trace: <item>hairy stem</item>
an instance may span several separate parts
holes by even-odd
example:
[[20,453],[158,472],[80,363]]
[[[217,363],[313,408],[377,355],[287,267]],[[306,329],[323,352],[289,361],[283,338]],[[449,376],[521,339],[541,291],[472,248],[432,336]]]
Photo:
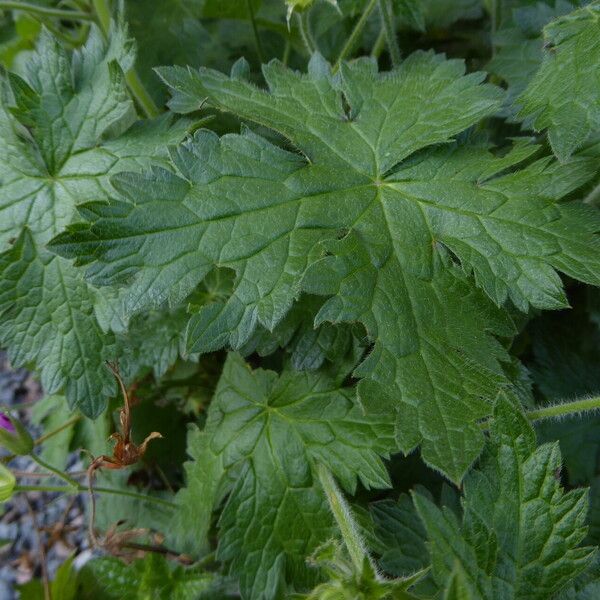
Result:
[[[15,485],[14,492],[52,492],[70,494],[88,493],[88,488],[82,485],[72,486],[55,486],[35,485],[31,486],[25,485]],[[134,498],[141,501],[146,501],[164,506],[170,508],[177,508],[173,502],[152,496],[144,495],[129,491],[103,487],[94,487],[94,492],[116,495]]]
[[79,487],[79,482],[74,479],[66,473],[54,467],[48,463],[43,460],[32,452],[29,456],[35,462],[41,467],[47,471],[53,474],[67,483],[71,486],[75,488]]
[[[133,67],[125,76],[126,83],[131,94],[139,107],[147,118],[155,118],[161,113],[141,81],[137,72]],[[111,12],[108,0],[93,0],[94,10],[104,35],[108,38],[110,30],[111,16]]]
[[385,33],[386,40],[389,53],[392,64],[395,67],[399,65],[400,61],[400,51],[395,29],[395,22],[393,10],[390,0],[379,0],[379,9],[381,14],[382,26]]
[[[547,419],[566,417],[582,413],[600,410],[600,395],[595,397],[580,399],[569,402],[559,403],[530,410],[525,412],[525,416],[532,422]],[[493,417],[479,423],[482,430],[489,430]]]
[[289,61],[290,51],[291,53],[291,43],[289,37],[288,37],[285,44],[283,53],[282,60],[283,65],[287,66]]
[[369,17],[379,0],[370,0],[363,11],[353,30],[342,49],[334,66],[334,71],[338,70],[341,63],[352,51],[357,43],[361,35]]
[[252,26],[254,37],[257,54],[260,62],[264,64],[264,54],[256,20],[252,0],[246,0],[248,15]]
[[109,0],[93,0],[93,7],[101,28],[105,35],[108,36],[109,30],[110,29],[111,13],[109,2]]
[[600,395],[594,397],[581,399],[569,402],[552,405],[528,411],[526,414],[529,419],[533,421],[572,415],[583,412],[598,410],[600,409]]
[[141,81],[138,74],[135,69],[131,69],[125,76],[125,79],[130,92],[142,110],[146,117],[150,118],[154,118],[158,116],[160,112],[153,100]]
[[36,446],[41,444],[48,439],[54,436],[78,422],[83,417],[80,415],[76,415],[72,417],[55,429],[51,431],[46,433],[38,438],[34,441],[34,445]]
[[88,12],[62,9],[48,7],[32,4],[25,2],[2,0],[0,2],[0,10],[21,10],[35,16],[47,17],[71,21],[94,21],[94,16]]
[[309,57],[314,53],[315,49],[312,44],[305,25],[305,21],[300,13],[296,12],[295,17],[296,15],[297,24],[300,35]]
[[362,572],[365,557],[371,560],[359,532],[358,526],[355,521],[350,508],[337,484],[328,468],[321,464],[317,464],[317,472],[320,482],[328,501],[329,506],[331,510],[349,554],[357,573]]
[[374,44],[371,52],[371,56],[377,59],[379,58],[385,46],[386,42],[386,35],[385,30],[383,26]]

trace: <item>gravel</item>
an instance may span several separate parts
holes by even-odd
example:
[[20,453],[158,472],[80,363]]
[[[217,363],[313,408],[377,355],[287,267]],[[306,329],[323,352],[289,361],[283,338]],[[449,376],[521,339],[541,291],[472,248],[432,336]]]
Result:
[[[57,569],[68,556],[75,553],[80,564],[90,555],[86,538],[83,500],[81,496],[67,496],[48,493],[30,492],[15,494],[11,500],[0,507],[0,600],[12,600],[18,598],[16,586],[42,576],[42,554],[45,554],[45,563],[50,579],[54,577]],[[5,354],[0,352],[0,407],[18,407],[18,415],[34,437],[41,433],[30,422],[30,407],[41,395],[39,384],[24,370],[12,370]],[[36,465],[26,457],[18,457],[8,464],[13,471],[37,471]],[[20,483],[33,485],[40,480],[17,478]],[[73,455],[70,466],[76,468],[80,467],[78,455]],[[0,455],[7,453],[0,449]]]

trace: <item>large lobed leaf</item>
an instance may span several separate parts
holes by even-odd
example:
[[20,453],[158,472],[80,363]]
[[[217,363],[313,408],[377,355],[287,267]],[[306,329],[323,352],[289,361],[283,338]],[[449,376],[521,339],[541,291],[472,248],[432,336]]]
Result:
[[117,171],[166,162],[165,144],[179,141],[185,134],[184,123],[173,127],[169,117],[134,125],[135,111],[125,86],[124,73],[132,64],[133,48],[123,28],[116,28],[107,46],[98,29],[93,27],[86,45],[70,56],[48,32],[42,32],[37,50],[28,62],[26,79],[10,73],[2,84],[4,98],[0,110],[0,252],[0,343],[8,347],[11,359],[17,365],[34,363],[40,371],[43,386],[48,394],[64,389],[71,407],[78,406],[89,416],[98,416],[115,388],[111,375],[103,366],[104,359],[114,359],[116,354],[114,336],[103,332],[94,314],[98,293],[85,282],[80,272],[67,261],[47,251],[46,246],[49,240],[73,221],[78,204],[91,199],[108,198],[114,193],[108,177]]
[[441,587],[454,576],[455,584],[457,569],[461,574],[463,597],[487,600],[546,600],[569,584],[588,567],[595,548],[579,546],[586,534],[585,522],[588,502],[586,489],[562,490],[557,475],[560,470],[560,454],[557,442],[537,447],[535,433],[525,417],[508,400],[500,398],[491,427],[491,438],[478,467],[469,473],[464,484],[462,523],[452,510],[438,508],[431,500],[420,494],[413,495],[416,508],[426,528],[434,578]]
[[[453,137],[498,109],[503,97],[501,90],[482,82],[483,74],[464,75],[463,62],[417,51],[392,73],[380,73],[369,59],[343,65],[336,76],[319,55],[312,58],[307,75],[294,72],[273,61],[262,70],[270,90],[261,90],[244,79],[244,63],[238,63],[229,77],[209,69],[164,68],[160,74],[173,90],[172,108],[184,112],[198,110],[204,101],[277,131],[303,154],[283,150],[250,131],[221,137],[203,130],[171,153],[178,175],[157,168],[146,174],[122,174],[111,179],[124,200],[86,205],[83,212],[90,225],[78,225],[51,242],[55,252],[90,263],[89,276],[101,285],[135,277],[128,292],[131,309],[184,297],[214,265],[232,268],[238,275],[230,299],[204,307],[188,324],[188,348],[205,353],[227,344],[240,349],[259,324],[273,330],[302,290],[330,297],[321,308],[314,324],[362,321],[376,346],[355,374],[361,377],[360,397],[386,397],[393,407],[403,407],[396,437],[405,453],[421,443],[425,460],[458,481],[482,448],[483,438],[476,421],[490,413],[490,400],[506,382],[500,363],[508,358],[491,333],[509,337],[515,332],[509,318],[493,306],[510,300],[520,308],[555,308],[567,305],[557,269],[589,283],[600,283],[596,213],[580,204],[557,201],[594,175],[594,160],[576,157],[563,166],[543,157],[523,169],[506,172],[533,154],[536,148],[520,142],[502,157],[475,143],[449,144]],[[462,270],[448,257],[451,253],[462,263]],[[473,273],[478,290],[464,274]]]
[[323,370],[318,373],[286,371],[280,376],[271,371],[251,370],[237,354],[230,354],[209,409],[205,430],[191,434],[189,447],[195,461],[187,465],[188,486],[178,493],[178,509],[173,526],[175,543],[189,551],[202,551],[212,511],[227,492],[228,498],[219,521],[220,530],[218,555],[240,579],[240,588],[244,598],[259,599],[279,598],[291,581],[298,587],[308,586],[315,580],[315,572],[307,567],[305,560],[317,546],[334,535],[333,520],[314,470],[316,463],[327,465],[347,491],[354,492],[359,478],[365,487],[386,487],[390,485],[386,470],[379,456],[386,456],[393,447],[393,426],[385,415],[370,415],[356,402],[352,390],[342,387],[340,381]]

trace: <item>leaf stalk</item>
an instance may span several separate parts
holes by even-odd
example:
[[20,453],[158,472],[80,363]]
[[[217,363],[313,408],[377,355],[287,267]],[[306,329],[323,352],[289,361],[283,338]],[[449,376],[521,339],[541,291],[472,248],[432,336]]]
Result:
[[255,15],[254,8],[252,4],[252,0],[246,0],[248,15],[252,26],[254,37],[257,54],[260,62],[264,64],[264,53],[259,33]]
[[[70,494],[88,493],[88,487],[81,485],[73,486],[17,485],[13,488],[15,492],[52,492]],[[176,504],[164,499],[128,491],[111,488],[101,487],[94,487],[94,492],[123,496],[133,498],[142,501],[146,501],[164,506],[172,509],[176,508]]]
[[[577,414],[590,412],[600,410],[600,396],[580,399],[569,402],[559,403],[525,411],[525,416],[532,422],[548,419],[566,417],[572,416]],[[479,423],[482,430],[489,430],[493,417]]]
[[64,472],[51,465],[32,452],[29,456],[35,462],[41,467],[45,470],[66,482],[68,484],[75,489],[79,487],[79,482],[74,479]]
[[333,68],[334,72],[338,70],[342,62],[352,51],[357,43],[370,16],[378,1],[379,0],[370,0],[363,11],[352,32],[342,48]]
[[382,27],[385,34],[388,50],[393,67],[397,67],[400,63],[401,57],[395,27],[395,20],[392,6],[390,0],[379,0],[379,8],[381,15]]
[[600,396],[593,396],[595,397],[581,399],[570,402],[556,404],[532,410],[526,412],[526,416],[532,421],[535,421],[552,418],[557,418],[600,409]]
[[365,557],[371,562],[373,562],[367,551],[360,535],[358,526],[352,514],[349,506],[328,468],[321,464],[317,464],[317,473],[322,487],[325,493],[330,508],[357,573],[362,573]]

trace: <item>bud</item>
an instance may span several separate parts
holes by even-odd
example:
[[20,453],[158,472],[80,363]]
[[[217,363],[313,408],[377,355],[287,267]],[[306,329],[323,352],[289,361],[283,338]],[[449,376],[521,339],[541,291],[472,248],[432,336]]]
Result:
[[11,452],[17,455],[29,454],[33,448],[33,440],[31,436],[21,423],[16,419],[5,413],[0,412],[0,446],[4,447]]
[[13,493],[16,482],[15,478],[13,474],[4,464],[0,463],[0,503],[9,500]]

